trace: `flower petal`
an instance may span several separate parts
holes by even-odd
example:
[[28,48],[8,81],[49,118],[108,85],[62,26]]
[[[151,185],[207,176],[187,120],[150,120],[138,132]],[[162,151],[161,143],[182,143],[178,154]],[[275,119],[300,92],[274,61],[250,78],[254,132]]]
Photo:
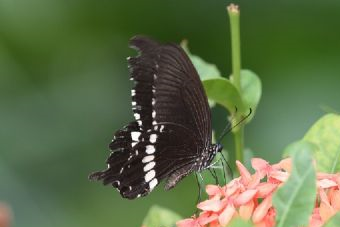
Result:
[[265,170],[269,167],[267,166],[270,166],[268,162],[263,159],[259,158],[252,158],[251,160],[251,164],[254,170],[255,169],[257,171]]
[[221,187],[216,185],[207,185],[206,187],[206,191],[209,196],[214,196],[221,193]]
[[251,175],[244,165],[239,161],[237,159],[236,164],[238,169],[241,177],[241,181],[244,185],[248,185],[248,183],[252,180]]
[[332,206],[336,211],[340,211],[340,191],[338,190],[333,190],[330,195],[330,201]]
[[252,175],[251,178],[252,178],[248,185],[247,186],[248,189],[254,189],[260,184],[261,180],[262,178],[263,180],[263,176],[258,172],[254,172],[256,173]]
[[200,227],[200,226],[197,220],[193,218],[187,218],[189,219],[184,219],[179,221],[176,223],[177,227]]
[[253,214],[253,215],[252,219],[254,223],[258,223],[259,222],[267,215],[268,211],[272,206],[272,196],[268,196],[263,200],[259,206],[257,206]]
[[278,186],[277,184],[269,183],[262,183],[257,187],[258,191],[257,196],[259,198],[264,198],[273,192]]
[[217,220],[218,220],[218,215],[212,212],[202,212],[198,218],[197,218],[200,225],[203,226],[207,225],[208,224]]
[[197,207],[198,208],[204,211],[211,211],[215,212],[219,211],[223,208],[222,205],[221,200],[218,199],[220,198],[215,198],[207,200],[206,200],[198,204]]
[[331,180],[327,179],[322,179],[317,182],[317,186],[320,187],[324,188],[324,189],[332,187],[337,186],[337,183]]
[[225,192],[226,190],[226,196],[228,196],[228,197],[232,195],[237,192],[237,191],[241,189],[242,185],[239,183],[239,179],[237,179],[239,178],[235,179],[229,182],[227,186],[226,187]]
[[285,182],[288,178],[289,177],[289,173],[288,172],[278,171],[273,171],[270,173],[270,177],[275,179],[281,182]]
[[223,211],[219,216],[219,222],[221,226],[226,226],[230,221],[234,215],[236,211],[233,205],[231,204],[229,204]]
[[243,205],[247,203],[254,198],[254,197],[258,191],[257,189],[251,189],[249,190],[248,190],[242,193],[235,199],[234,204],[237,207],[241,205]]
[[285,171],[290,173],[291,172],[292,162],[291,158],[287,158],[282,160],[277,164],[271,166],[274,167],[272,168],[279,170],[281,169],[285,170]]
[[245,220],[249,220],[250,219],[253,212],[254,208],[255,205],[253,201],[252,200],[247,203],[247,204],[240,206],[239,210],[239,214],[241,218]]
[[334,215],[336,211],[334,209],[330,204],[327,196],[325,192],[322,188],[319,189],[320,203],[320,207],[319,211],[322,221],[325,222],[332,216]]
[[310,218],[309,227],[321,227],[324,223],[321,219],[319,212],[319,208],[315,208],[311,217]]

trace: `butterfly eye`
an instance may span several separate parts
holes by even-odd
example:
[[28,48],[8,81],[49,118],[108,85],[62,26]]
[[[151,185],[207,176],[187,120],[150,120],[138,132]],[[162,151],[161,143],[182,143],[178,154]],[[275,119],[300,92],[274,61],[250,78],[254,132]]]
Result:
[[219,143],[218,143],[216,147],[216,152],[221,152],[223,149],[223,145]]

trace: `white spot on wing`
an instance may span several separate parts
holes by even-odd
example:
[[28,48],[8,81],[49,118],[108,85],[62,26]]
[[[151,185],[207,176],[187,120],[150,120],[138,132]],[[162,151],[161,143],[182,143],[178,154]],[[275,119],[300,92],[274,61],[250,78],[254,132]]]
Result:
[[160,130],[160,132],[163,132],[165,126],[163,125],[161,125]]
[[136,120],[139,120],[140,118],[140,114],[138,113],[134,113],[134,116]]
[[144,178],[145,178],[145,181],[148,182],[152,180],[155,176],[156,174],[155,170],[150,170],[152,171],[147,172]]
[[140,135],[141,135],[141,132],[131,132],[131,137],[133,141],[140,141],[138,140]]
[[157,135],[155,134],[151,134],[149,140],[151,143],[155,143],[157,139]]
[[131,91],[131,96],[135,96],[136,94],[136,92],[133,88]]
[[154,110],[152,113],[152,118],[155,118],[156,116],[156,112]]
[[137,103],[134,101],[132,101],[132,105],[135,106]]
[[158,183],[158,181],[155,177],[149,184],[150,191],[154,189]]
[[145,150],[147,154],[153,154],[155,151],[155,147],[152,145],[147,145],[146,148],[146,150]]
[[132,142],[131,145],[133,147],[139,142]]
[[156,163],[153,161],[151,162],[150,162],[144,166],[144,169],[143,167],[144,172],[148,172],[150,170],[154,168],[152,167],[154,167]]
[[153,161],[155,156],[153,155],[147,155],[149,156],[145,156],[142,160],[143,163],[147,163],[151,161]]

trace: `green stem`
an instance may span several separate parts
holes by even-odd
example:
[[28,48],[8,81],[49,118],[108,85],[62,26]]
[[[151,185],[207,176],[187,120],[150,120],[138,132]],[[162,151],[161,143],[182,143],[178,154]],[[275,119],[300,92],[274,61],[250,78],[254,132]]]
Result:
[[236,88],[241,92],[240,74],[241,68],[241,61],[240,40],[240,15],[239,10],[237,5],[232,4],[227,8],[228,10],[229,15],[230,19],[231,37],[232,60],[232,81]]
[[241,162],[243,162],[244,158],[244,126],[240,126],[238,130],[235,133],[234,131],[234,136],[235,148],[236,154],[235,158]]
[[[227,8],[230,20],[231,38],[232,60],[232,76],[231,81],[235,86],[241,94],[241,83],[240,79],[241,69],[241,61],[240,38],[240,13],[237,5],[231,4]],[[236,156],[235,154],[236,159],[243,163],[244,145],[244,128],[243,123],[233,130],[234,136],[235,148]],[[242,113],[237,113],[235,118],[238,123],[242,118]]]

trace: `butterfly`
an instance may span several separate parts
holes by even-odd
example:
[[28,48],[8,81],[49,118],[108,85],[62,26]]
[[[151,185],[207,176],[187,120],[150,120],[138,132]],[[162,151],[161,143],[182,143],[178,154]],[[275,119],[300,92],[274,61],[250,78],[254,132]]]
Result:
[[117,189],[124,198],[132,199],[148,195],[161,181],[165,179],[165,190],[175,187],[177,183],[192,172],[198,172],[208,168],[216,154],[222,150],[222,144],[212,144],[211,114],[206,95],[198,74],[190,59],[182,48],[175,44],[161,44],[147,37],[141,36],[135,36],[130,41],[130,46],[138,51],[138,56],[128,58],[128,62],[131,78],[134,82],[134,86],[131,91],[132,101],[132,108],[135,120],[116,132],[112,141],[109,146],[111,153],[106,162],[108,166],[105,170],[93,173],[88,177],[92,180],[102,181],[104,185],[110,185]]

